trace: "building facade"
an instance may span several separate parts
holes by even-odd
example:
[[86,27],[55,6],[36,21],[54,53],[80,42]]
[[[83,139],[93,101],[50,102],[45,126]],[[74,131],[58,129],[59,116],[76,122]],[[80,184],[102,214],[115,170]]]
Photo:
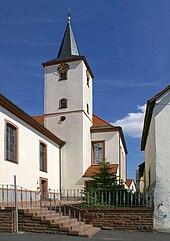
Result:
[[59,189],[60,177],[59,178],[60,152],[61,147],[65,143],[50,132],[31,117],[7,99],[4,96],[0,95],[0,126],[1,130],[0,135],[0,145],[1,149],[0,154],[0,169],[1,167],[0,183],[1,185],[6,184],[14,184],[14,174],[17,178],[17,185],[25,188],[29,190],[33,190],[48,191],[49,188],[54,189]]
[[84,185],[84,180],[83,175],[91,165],[96,165],[100,162],[105,160],[111,163],[118,164],[118,175],[126,182],[126,156],[127,150],[122,131],[120,127],[115,127],[101,120],[103,126],[97,125],[93,122],[99,117],[93,115],[93,106],[92,102],[93,96],[93,74],[85,57],[80,54],[78,47],[73,34],[70,22],[70,17],[68,17],[68,21],[62,42],[57,57],[44,63],[43,62],[44,72],[45,91],[44,96],[44,107],[45,111],[44,116],[44,126],[67,143],[62,149],[61,186],[63,188],[82,188]]
[[[112,125],[93,114],[93,74],[85,57],[81,55],[77,46],[72,30],[70,22],[70,16],[68,16],[68,21],[62,42],[57,57],[43,63],[44,71],[44,115],[31,117],[23,113],[24,118],[20,115],[15,114],[23,112],[16,105],[11,117],[11,112],[5,114],[1,114],[1,123],[3,130],[1,141],[3,143],[4,128],[7,128],[4,123],[6,119],[13,123],[12,125],[17,131],[18,145],[17,154],[18,160],[14,165],[14,162],[4,162],[4,152],[1,153],[1,164],[3,169],[6,170],[10,167],[11,170],[8,175],[1,176],[0,183],[11,183],[13,175],[17,175],[18,179],[18,184],[24,187],[35,190],[43,185],[51,189],[76,189],[83,188],[86,180],[85,175],[90,168],[98,167],[99,162],[106,161],[110,163],[114,168],[114,173],[125,182],[126,180],[126,159],[127,149],[123,133],[121,127]],[[10,106],[15,105],[8,100],[6,100]],[[2,113],[6,111],[2,105]],[[43,158],[43,164],[40,162]]]
[[170,85],[163,90],[147,102],[147,106],[144,123],[143,133],[142,137],[141,148],[145,153],[145,184],[148,195],[149,200],[154,204],[155,220],[155,230],[170,230],[170,188],[169,184],[170,178],[169,172],[170,164],[169,160],[170,152],[170,126],[169,122],[170,118]]

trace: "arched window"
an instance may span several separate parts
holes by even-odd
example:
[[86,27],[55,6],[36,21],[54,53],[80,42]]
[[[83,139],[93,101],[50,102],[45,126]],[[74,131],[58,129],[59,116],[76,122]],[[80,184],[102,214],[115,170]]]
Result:
[[67,108],[67,99],[66,98],[62,98],[59,102],[59,109]]

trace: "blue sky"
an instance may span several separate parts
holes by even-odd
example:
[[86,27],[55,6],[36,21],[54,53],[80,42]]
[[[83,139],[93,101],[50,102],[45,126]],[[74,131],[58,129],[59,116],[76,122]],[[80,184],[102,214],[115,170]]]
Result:
[[31,115],[43,114],[43,68],[40,64],[56,56],[66,27],[66,17],[68,8],[71,8],[72,15],[71,20],[73,30],[81,55],[85,55],[94,74],[94,113],[109,122],[123,126],[128,149],[128,177],[135,177],[135,171],[139,163],[143,162],[143,154],[140,150],[140,136],[144,111],[144,106],[146,101],[169,84],[170,74],[170,0],[80,0],[28,0],[8,0],[4,1],[0,0],[1,5],[0,12],[0,59],[1,79],[0,92],[15,103],[26,112]]

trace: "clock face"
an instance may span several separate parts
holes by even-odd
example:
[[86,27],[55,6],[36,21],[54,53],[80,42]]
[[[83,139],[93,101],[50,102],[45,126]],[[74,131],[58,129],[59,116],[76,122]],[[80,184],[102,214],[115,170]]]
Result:
[[98,164],[99,162],[103,162],[104,161],[103,158],[103,153],[104,155],[103,148],[103,143],[102,142],[100,143],[94,143],[94,164]]
[[64,63],[65,64],[60,64],[57,69],[59,73],[66,73],[69,69],[69,65]]

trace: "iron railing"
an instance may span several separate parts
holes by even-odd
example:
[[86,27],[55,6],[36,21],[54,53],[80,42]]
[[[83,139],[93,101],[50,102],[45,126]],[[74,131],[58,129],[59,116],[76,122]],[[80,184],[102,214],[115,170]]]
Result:
[[16,195],[17,204],[18,208],[25,208],[50,207],[50,206],[54,209],[60,207],[58,206],[66,204],[75,205],[82,205],[83,201],[83,195],[82,190],[78,189],[71,189],[57,190],[53,190],[49,189],[48,191],[41,193],[43,192],[37,191],[32,191],[19,186],[15,187],[14,185],[0,185],[0,207],[13,207],[16,205],[15,202],[15,197]]
[[151,206],[151,202],[150,204],[147,194],[148,193],[141,193],[140,191],[134,192],[129,192],[129,191],[125,189],[126,190],[94,190],[86,191],[84,194],[84,205],[90,207],[123,207],[142,206]]
[[84,205],[89,207],[106,206],[110,207],[133,206],[153,206],[153,201],[149,194],[144,192],[142,194],[140,191],[134,192],[130,192],[126,190],[89,190],[71,189],[53,190],[49,189],[48,192],[31,191],[19,186],[16,187],[16,193],[14,185],[0,185],[0,207],[10,207],[15,206],[15,194],[16,196],[17,204],[18,208],[25,208],[50,207],[53,209],[59,209],[60,205],[69,204],[69,205],[80,206]]

